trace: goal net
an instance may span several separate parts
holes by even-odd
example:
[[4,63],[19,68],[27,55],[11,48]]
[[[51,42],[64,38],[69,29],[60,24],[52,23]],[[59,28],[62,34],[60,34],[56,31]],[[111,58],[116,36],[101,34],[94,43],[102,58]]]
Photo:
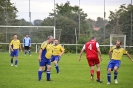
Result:
[[[13,38],[13,35],[16,34],[18,35],[18,39],[22,42],[21,43],[23,42],[23,38],[27,35],[25,34],[29,34],[29,36],[31,39],[32,43],[41,43],[46,40],[49,35],[55,36],[53,37],[57,39],[60,41],[61,29],[55,29],[55,27],[53,26],[0,26],[0,41],[1,45],[0,43],[0,49],[1,47],[3,48],[5,47],[6,49],[8,44],[9,46],[9,44]],[[7,43],[7,45],[5,45],[3,44],[2,46],[2,43]],[[33,45],[32,49],[33,49],[36,47]]]
[[126,35],[115,34],[111,34],[110,37],[110,47],[114,46],[115,44],[116,46],[116,41],[119,40],[122,42],[122,45],[121,45],[125,50],[126,46]]

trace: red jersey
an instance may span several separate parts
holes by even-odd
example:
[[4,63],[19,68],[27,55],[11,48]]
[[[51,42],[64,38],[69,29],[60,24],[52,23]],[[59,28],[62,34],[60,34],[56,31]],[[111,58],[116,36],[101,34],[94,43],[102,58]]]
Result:
[[98,53],[97,49],[99,46],[99,45],[95,40],[91,40],[85,44],[86,56],[86,58],[98,58]]

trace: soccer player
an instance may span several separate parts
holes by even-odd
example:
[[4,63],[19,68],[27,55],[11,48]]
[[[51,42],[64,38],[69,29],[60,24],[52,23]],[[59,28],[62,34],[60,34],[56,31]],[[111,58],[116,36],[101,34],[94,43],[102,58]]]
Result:
[[[90,75],[92,82],[94,79],[94,67],[96,64],[97,70],[97,80],[95,81],[102,83],[102,81],[100,79],[100,62],[101,59],[102,62],[102,57],[98,42],[96,42],[96,37],[93,36],[90,41],[87,42],[83,47],[80,53],[80,57],[78,59],[80,62],[82,54],[85,49],[86,53],[86,56],[88,63],[90,67],[90,71],[91,77]],[[98,57],[98,53],[100,57],[100,61]]]
[[38,72],[38,81],[40,81],[42,77],[42,71],[45,65],[47,68],[46,75],[47,81],[51,81],[50,77],[51,63],[50,59],[51,59],[52,54],[53,44],[51,44],[53,40],[53,36],[48,36],[47,40],[43,42],[39,51],[39,57],[38,58],[40,66]]
[[107,77],[108,81],[107,84],[110,84],[111,82],[111,71],[115,70],[114,71],[114,80],[116,84],[118,83],[117,78],[118,72],[118,68],[119,68],[121,63],[121,59],[124,53],[125,54],[131,59],[132,63],[133,61],[133,60],[129,54],[128,55],[127,51],[122,48],[121,47],[121,41],[117,40],[116,42],[116,46],[113,46],[109,51],[110,60],[108,64],[108,68]]
[[26,53],[29,52],[30,57],[31,55],[31,49],[30,51],[31,43],[31,39],[27,33],[25,38],[24,36],[23,42],[23,46],[25,50],[24,52],[26,57]]
[[11,55],[10,53],[11,59],[11,66],[13,66],[13,58],[16,57],[15,64],[15,65],[17,68],[18,60],[19,48],[22,52],[21,47],[20,40],[17,39],[17,35],[15,34],[14,33],[14,38],[11,42],[9,48],[10,46],[11,51]]
[[59,73],[60,72],[59,69],[58,63],[60,59],[60,57],[64,54],[64,50],[66,50],[59,44],[57,39],[54,40],[55,45],[53,47],[53,54],[51,60],[52,63],[53,61],[56,69],[56,72]]

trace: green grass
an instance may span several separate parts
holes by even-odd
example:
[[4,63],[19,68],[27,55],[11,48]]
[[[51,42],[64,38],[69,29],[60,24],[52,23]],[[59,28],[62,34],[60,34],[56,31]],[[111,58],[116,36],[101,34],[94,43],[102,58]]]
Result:
[[[122,62],[121,66],[119,70],[118,80],[119,82],[118,84],[114,84],[113,77],[113,71],[112,74],[112,83],[111,85],[107,85],[107,80],[106,76],[107,70],[107,66],[109,59],[107,55],[103,55],[103,60],[101,63],[101,78],[103,81],[103,83],[98,83],[95,81],[91,82],[90,79],[90,74],[89,67],[85,58],[85,56],[84,54],[80,63],[78,60],[78,55],[74,54],[67,54],[63,55],[59,63],[61,73],[59,74],[56,73],[53,63],[52,64],[51,77],[53,81],[47,82],[46,79],[46,75],[44,72],[43,75],[42,80],[40,81],[37,80],[37,72],[39,67],[38,62],[38,54],[34,53],[33,54],[32,56],[24,56],[22,52],[19,56],[19,60],[18,67],[11,67],[10,64],[10,58],[8,53],[0,53],[0,88],[41,88],[90,88],[88,87],[93,88],[133,88],[133,63],[125,56],[123,56]],[[95,80],[96,78],[96,73],[95,75]]]

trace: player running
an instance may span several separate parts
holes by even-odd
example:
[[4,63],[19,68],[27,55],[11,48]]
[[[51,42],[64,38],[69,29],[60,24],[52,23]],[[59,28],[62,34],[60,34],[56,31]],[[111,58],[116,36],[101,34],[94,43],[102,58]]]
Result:
[[51,60],[52,63],[53,61],[57,72],[58,74],[60,72],[58,64],[59,61],[61,56],[65,53],[64,52],[65,49],[59,44],[57,39],[54,40],[55,45],[53,47],[53,54]]
[[110,60],[108,64],[108,68],[107,77],[108,81],[107,84],[110,84],[111,82],[111,71],[115,70],[114,71],[114,80],[116,84],[118,83],[117,78],[118,72],[118,68],[119,68],[121,63],[121,59],[124,53],[125,54],[131,59],[132,63],[133,61],[133,60],[129,54],[128,55],[127,51],[122,48],[121,47],[121,41],[117,40],[116,45],[117,46],[113,46],[109,51]]
[[15,65],[17,68],[18,60],[19,48],[22,52],[21,47],[20,40],[17,39],[17,35],[15,34],[14,33],[14,38],[11,42],[9,47],[10,47],[11,52],[10,57],[11,55],[11,66],[13,66],[13,58],[16,57],[15,64]]
[[25,50],[24,52],[26,57],[26,53],[29,52],[30,57],[31,55],[31,49],[30,51],[31,43],[31,39],[27,33],[25,38],[24,36],[23,42],[23,46]]
[[42,77],[42,71],[45,65],[46,66],[47,66],[46,76],[47,80],[47,81],[51,81],[50,77],[51,63],[50,59],[52,55],[52,52],[53,44],[50,43],[53,41],[53,36],[48,36],[47,40],[42,43],[41,48],[39,51],[39,57],[38,58],[40,66],[38,72],[38,81],[40,81]]
[[98,42],[96,42],[96,37],[92,37],[91,40],[86,43],[83,47],[80,53],[80,57],[78,59],[80,62],[82,54],[85,49],[86,51],[86,56],[88,63],[90,67],[91,80],[93,81],[94,79],[94,67],[96,64],[97,70],[97,80],[95,81],[102,83],[102,81],[100,79],[100,62],[98,56],[99,53],[100,59],[102,62],[102,57]]

